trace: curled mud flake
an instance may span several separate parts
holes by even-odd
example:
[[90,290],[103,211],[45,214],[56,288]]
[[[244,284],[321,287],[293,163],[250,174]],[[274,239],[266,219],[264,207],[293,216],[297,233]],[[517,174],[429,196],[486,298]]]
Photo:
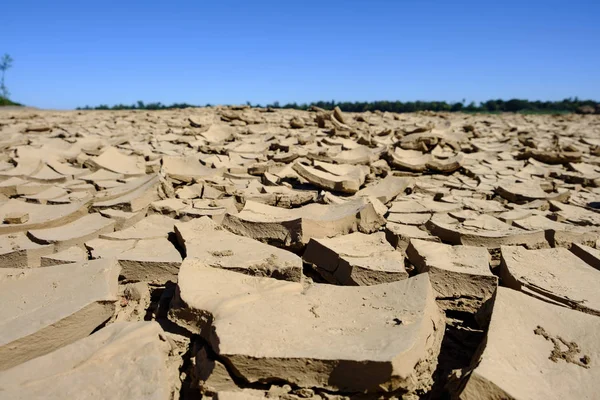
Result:
[[[589,356],[587,355],[580,356],[581,351],[578,344],[575,342],[570,342],[559,336],[554,337],[548,334],[542,326],[537,326],[533,333],[541,336],[552,343],[554,347],[551,352],[549,359],[555,363],[560,360],[577,365],[583,368],[590,369],[589,365],[591,360]],[[563,350],[564,346],[567,348]]]

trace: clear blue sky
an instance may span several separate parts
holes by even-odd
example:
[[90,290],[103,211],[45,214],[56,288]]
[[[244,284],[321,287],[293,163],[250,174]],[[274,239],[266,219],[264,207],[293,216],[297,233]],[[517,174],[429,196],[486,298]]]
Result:
[[73,108],[78,106],[148,101],[226,104],[329,100],[343,101],[368,100],[414,100],[479,101],[491,98],[518,98],[554,100],[575,96],[600,100],[600,0],[520,0],[480,1],[420,0],[238,1],[142,1],[20,0],[1,3],[0,54],[9,52],[16,61],[5,79],[14,100],[42,108]]

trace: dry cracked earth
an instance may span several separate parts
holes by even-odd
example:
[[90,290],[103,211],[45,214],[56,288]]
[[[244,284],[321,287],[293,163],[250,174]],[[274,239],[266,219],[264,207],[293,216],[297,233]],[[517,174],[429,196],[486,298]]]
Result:
[[152,112],[2,110],[0,123],[0,399],[377,399],[595,399],[600,388],[600,117],[571,115],[553,116],[435,114],[346,113],[316,109],[305,111],[221,107]]

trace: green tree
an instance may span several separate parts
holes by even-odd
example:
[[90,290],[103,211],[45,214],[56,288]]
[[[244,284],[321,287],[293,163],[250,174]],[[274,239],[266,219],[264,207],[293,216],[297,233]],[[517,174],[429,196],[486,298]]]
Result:
[[0,96],[9,99],[10,93],[5,85],[5,75],[6,71],[12,67],[13,60],[11,56],[5,53],[0,62],[0,71],[2,72],[0,84]]
[[450,111],[453,112],[460,112],[463,108],[463,103],[461,103],[457,102],[457,103],[452,104]]

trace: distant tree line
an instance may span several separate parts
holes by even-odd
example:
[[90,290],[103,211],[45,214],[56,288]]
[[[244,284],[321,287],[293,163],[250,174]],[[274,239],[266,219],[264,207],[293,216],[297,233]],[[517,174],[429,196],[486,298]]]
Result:
[[[189,103],[174,103],[170,105],[163,104],[160,102],[145,103],[142,101],[136,101],[138,102],[130,105],[124,104],[118,104],[111,106],[103,104],[93,107],[88,106],[82,107],[77,107],[76,110],[156,110],[175,109],[179,109],[196,107],[200,107],[202,106],[187,104]],[[205,106],[209,107],[210,103]]]
[[[281,105],[278,101],[264,106],[268,108],[279,109],[293,109],[306,110],[314,106],[325,109],[330,110],[337,106],[343,111],[352,112],[378,111],[400,113],[417,112],[417,111],[490,113],[507,112],[536,113],[600,113],[600,102],[589,100],[580,100],[576,97],[557,101],[532,101],[521,99],[513,99],[507,100],[497,99],[478,103],[472,102],[468,104],[464,101],[460,102],[450,103],[443,101],[416,101],[412,102],[390,101],[353,102],[321,101],[301,104],[291,103]],[[177,109],[201,106],[184,103],[175,103],[168,105],[158,102],[146,103],[139,101],[132,105],[120,104],[110,106],[106,105],[78,107],[77,110],[154,110]],[[262,105],[246,102],[247,106],[262,107]],[[206,104],[207,108],[212,105]]]

